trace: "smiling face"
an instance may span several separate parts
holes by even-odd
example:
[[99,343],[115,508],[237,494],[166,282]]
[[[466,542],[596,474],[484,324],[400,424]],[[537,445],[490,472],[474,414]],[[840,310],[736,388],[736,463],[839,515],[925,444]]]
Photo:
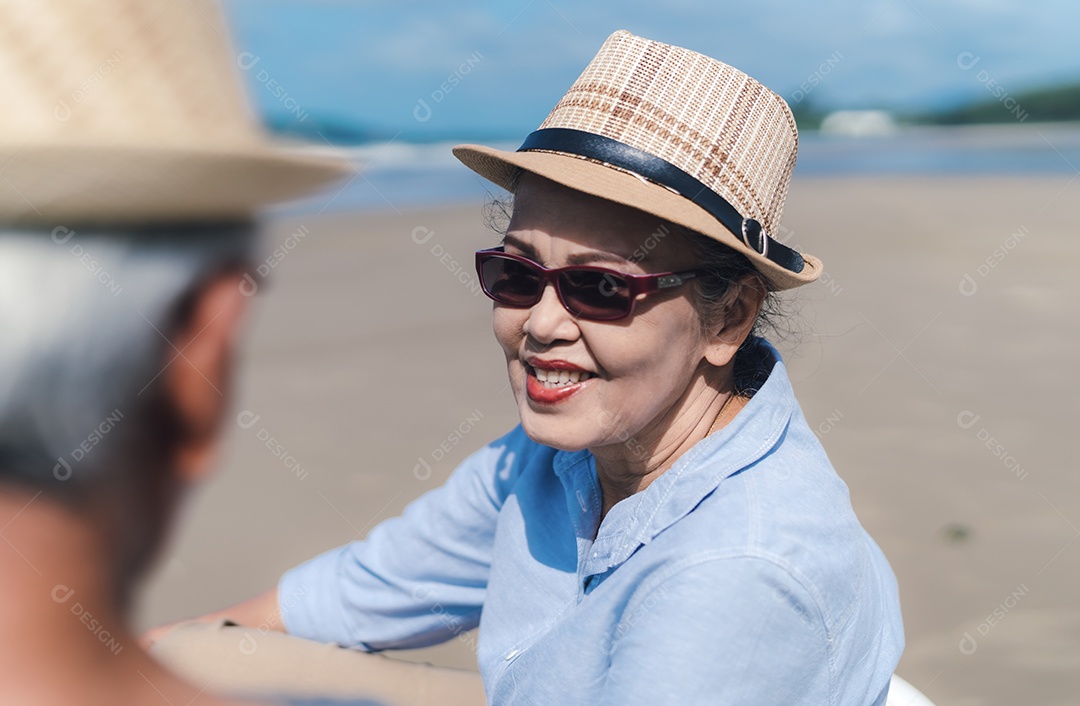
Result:
[[[641,295],[631,316],[614,322],[577,319],[561,305],[553,286],[547,286],[540,301],[528,309],[494,305],[494,332],[507,358],[509,376],[525,431],[537,442],[565,450],[621,446],[646,454],[690,433],[714,407],[730,377],[730,363],[738,345],[705,333],[690,284]],[[579,192],[527,173],[516,193],[513,215],[505,239],[505,250],[551,268],[592,264],[632,275],[693,270],[696,265],[692,247],[671,226],[640,211]]]

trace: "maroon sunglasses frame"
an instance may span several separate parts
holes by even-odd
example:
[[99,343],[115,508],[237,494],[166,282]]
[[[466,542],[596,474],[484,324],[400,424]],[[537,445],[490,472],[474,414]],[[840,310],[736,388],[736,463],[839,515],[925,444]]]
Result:
[[[548,283],[554,287],[559,300],[563,307],[576,318],[598,321],[610,321],[619,320],[632,315],[639,295],[680,286],[689,280],[702,274],[702,270],[691,270],[679,272],[667,272],[643,275],[625,273],[602,267],[584,265],[549,269],[525,257],[507,253],[502,246],[477,251],[475,255],[475,266],[482,289],[487,296],[498,304],[514,308],[530,308],[540,301]],[[559,283],[559,275],[565,272],[590,271],[619,278],[626,281],[629,294],[629,306],[626,312],[614,311],[612,316],[586,316],[576,312],[567,304]],[[504,259],[517,262],[538,272],[545,285],[538,288],[535,299],[528,304],[511,304],[500,300],[488,288],[483,275],[483,264],[492,259]]]

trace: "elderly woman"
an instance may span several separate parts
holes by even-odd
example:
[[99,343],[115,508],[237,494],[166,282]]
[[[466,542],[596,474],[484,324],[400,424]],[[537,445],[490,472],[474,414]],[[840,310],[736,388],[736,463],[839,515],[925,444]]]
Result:
[[882,704],[904,643],[895,580],[880,550],[858,523],[845,488],[800,411],[778,353],[754,333],[776,292],[816,280],[823,265],[774,240],[796,154],[796,125],[784,101],[750,77],[709,57],[619,32],[612,36],[541,127],[513,154],[471,145],[454,150],[467,166],[514,193],[512,216],[500,247],[478,251],[476,261],[521,417],[521,425],[470,456],[445,484],[356,542],[327,553],[285,574],[276,591],[225,613],[243,623],[278,609],[288,634],[370,651],[423,646],[447,640],[479,624],[479,663],[489,702],[497,704],[635,703]]

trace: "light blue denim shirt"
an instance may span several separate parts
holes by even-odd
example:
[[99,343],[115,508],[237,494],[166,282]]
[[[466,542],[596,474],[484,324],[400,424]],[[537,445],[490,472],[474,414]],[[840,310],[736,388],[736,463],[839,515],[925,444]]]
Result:
[[367,538],[323,554],[285,574],[279,585],[279,600],[289,634],[368,650],[419,647],[454,639],[474,640],[468,631],[479,624],[478,659],[489,701],[494,704],[625,704],[884,705],[888,683],[904,646],[896,582],[884,555],[857,521],[846,489],[802,415],[777,352],[762,341],[772,371],[758,392],[730,424],[697,444],[645,490],[618,503],[599,524],[601,496],[593,458],[589,451],[563,452],[533,443],[519,427],[467,458],[444,485],[413,502],[401,516],[379,524]]

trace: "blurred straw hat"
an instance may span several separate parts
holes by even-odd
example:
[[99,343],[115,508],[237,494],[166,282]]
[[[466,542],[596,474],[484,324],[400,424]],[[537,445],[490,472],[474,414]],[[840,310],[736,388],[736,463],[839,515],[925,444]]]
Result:
[[819,259],[796,252],[775,239],[797,154],[797,130],[791,111],[783,99],[746,74],[702,54],[617,31],[610,37],[536,132],[531,133],[515,153],[474,145],[459,145],[453,152],[467,167],[510,191],[520,170],[532,172],[572,188],[642,210],[715,239],[747,255],[775,289],[788,289],[816,280],[823,269]]
[[140,222],[244,218],[257,206],[307,193],[349,171],[343,160],[306,155],[274,146],[261,130],[247,103],[220,8],[213,0],[0,0],[0,75],[5,76],[4,101],[0,116],[0,222]]

